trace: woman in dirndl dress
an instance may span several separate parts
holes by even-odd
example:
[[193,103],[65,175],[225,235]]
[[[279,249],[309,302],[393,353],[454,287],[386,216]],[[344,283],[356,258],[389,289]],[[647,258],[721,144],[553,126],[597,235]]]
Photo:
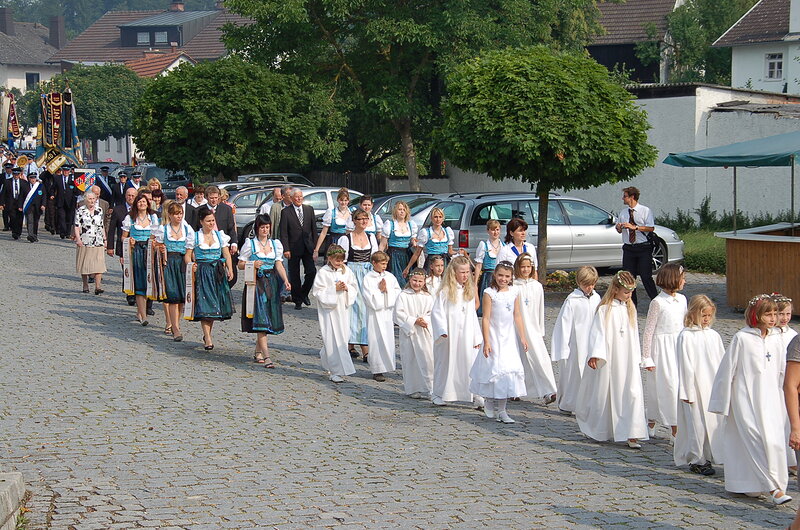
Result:
[[233,277],[233,266],[229,249],[230,237],[220,230],[216,230],[216,222],[214,214],[208,206],[201,206],[197,214],[200,224],[200,230],[194,233],[194,238],[186,241],[185,263],[194,262],[193,271],[195,275],[194,310],[193,321],[200,321],[202,325],[204,350],[213,350],[212,328],[215,320],[227,320],[231,318],[232,310],[230,287],[228,283]]
[[424,250],[425,258],[424,268],[427,274],[430,272],[430,261],[433,256],[441,256],[445,267],[449,264],[450,258],[454,254],[453,245],[455,241],[453,230],[449,227],[443,226],[445,216],[442,209],[437,207],[432,209],[431,216],[431,226],[429,227],[420,229],[418,233],[418,243],[411,259],[412,266],[416,265],[420,255]]
[[134,243],[131,255],[131,266],[134,292],[137,310],[137,320],[143,327],[148,325],[146,310],[147,300],[147,254],[148,242],[153,235],[153,231],[158,229],[159,225],[158,217],[152,212],[148,198],[143,192],[139,192],[128,214],[122,222],[123,240],[129,237],[133,239]]
[[253,261],[256,272],[255,294],[252,319],[247,317],[247,299],[251,294],[246,283],[242,301],[241,328],[244,333],[257,333],[253,362],[260,364],[264,364],[266,368],[275,368],[268,349],[267,335],[276,335],[284,332],[284,326],[280,296],[282,284],[289,291],[291,287],[283,263],[283,247],[279,239],[271,239],[271,220],[267,214],[258,214],[255,223],[255,238],[247,239],[239,250],[238,268],[244,271],[246,262]]
[[393,208],[392,218],[384,222],[382,232],[381,249],[386,250],[390,257],[389,270],[396,278],[401,289],[405,286],[408,273],[413,264],[410,260],[411,250],[417,245],[417,225],[410,218],[410,211],[406,202],[398,201]]
[[166,298],[163,302],[165,310],[166,322],[165,334],[172,334],[174,342],[181,342],[183,338],[180,326],[184,310],[186,277],[185,276],[185,265],[186,241],[194,239],[194,231],[184,219],[184,213],[181,205],[170,200],[166,208],[167,222],[161,226],[159,231],[154,233],[156,241],[161,245],[161,250],[164,261],[164,278]]
[[362,358],[366,363],[368,356],[367,321],[366,308],[362,293],[364,277],[372,270],[370,259],[373,254],[378,251],[379,247],[375,235],[367,232],[366,227],[370,220],[369,213],[359,209],[352,214],[354,228],[352,232],[339,238],[338,243],[345,250],[345,260],[348,268],[352,271],[358,285],[358,291],[355,302],[350,311],[350,338],[348,346],[351,358],[358,358],[358,353],[355,349],[355,345],[359,345],[361,350]]
[[336,243],[340,237],[346,234],[348,225],[351,220],[351,214],[349,208],[350,196],[347,188],[342,188],[338,191],[337,200],[338,206],[327,210],[323,216],[322,223],[323,227],[317,240],[313,254],[313,258],[316,260],[321,249],[324,254],[331,243]]
[[496,219],[490,219],[487,223],[487,231],[490,239],[479,242],[476,250],[475,259],[475,275],[478,282],[478,291],[480,300],[480,304],[478,310],[478,316],[482,318],[482,305],[483,293],[485,289],[490,287],[495,267],[498,261],[498,257],[503,244],[499,238],[500,230],[500,222]]
[[[368,221],[364,232],[374,235],[378,241],[384,223],[379,215],[372,213],[374,203],[371,195],[362,195],[359,199],[359,208],[365,212],[368,216]],[[351,232],[355,230],[355,225],[352,215],[347,227],[347,233]]]

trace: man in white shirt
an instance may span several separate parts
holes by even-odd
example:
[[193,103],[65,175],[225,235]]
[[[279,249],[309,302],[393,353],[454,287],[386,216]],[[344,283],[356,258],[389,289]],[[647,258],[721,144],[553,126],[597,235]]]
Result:
[[[616,229],[622,235],[623,245],[623,258],[622,269],[631,273],[634,277],[639,276],[651,300],[657,296],[658,292],[652,277],[652,257],[653,245],[648,239],[648,234],[654,231],[654,218],[651,210],[638,202],[640,191],[635,187],[628,187],[623,189],[622,199],[627,207],[620,212]],[[632,296],[633,304],[638,303],[635,289]]]

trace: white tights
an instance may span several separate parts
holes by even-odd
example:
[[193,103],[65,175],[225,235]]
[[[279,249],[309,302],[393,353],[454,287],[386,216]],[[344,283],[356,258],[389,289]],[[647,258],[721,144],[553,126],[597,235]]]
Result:
[[506,411],[507,399],[503,399],[485,398],[486,401],[490,402],[492,406],[491,405],[492,410],[498,413]]

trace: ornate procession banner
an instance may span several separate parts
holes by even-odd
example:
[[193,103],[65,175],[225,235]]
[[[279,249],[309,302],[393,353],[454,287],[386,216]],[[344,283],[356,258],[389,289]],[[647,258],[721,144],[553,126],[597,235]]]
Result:
[[40,99],[41,111],[40,121],[37,130],[36,164],[40,167],[44,166],[49,173],[54,173],[67,162],[71,162],[77,166],[83,166],[81,143],[77,131],[77,118],[71,90],[67,89],[64,93],[54,92],[46,94],[42,94]]
[[21,138],[21,134],[17,116],[15,99],[12,93],[8,92],[6,96],[10,98],[7,123],[8,125],[7,135],[9,147],[13,148],[14,142],[19,140]]

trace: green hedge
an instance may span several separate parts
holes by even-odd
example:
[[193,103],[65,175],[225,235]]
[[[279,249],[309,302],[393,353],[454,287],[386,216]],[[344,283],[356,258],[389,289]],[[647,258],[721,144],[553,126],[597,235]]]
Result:
[[726,261],[725,240],[714,236],[712,231],[690,231],[682,234],[681,236],[685,244],[684,249],[684,266],[691,271],[711,273],[725,274],[726,270]]

